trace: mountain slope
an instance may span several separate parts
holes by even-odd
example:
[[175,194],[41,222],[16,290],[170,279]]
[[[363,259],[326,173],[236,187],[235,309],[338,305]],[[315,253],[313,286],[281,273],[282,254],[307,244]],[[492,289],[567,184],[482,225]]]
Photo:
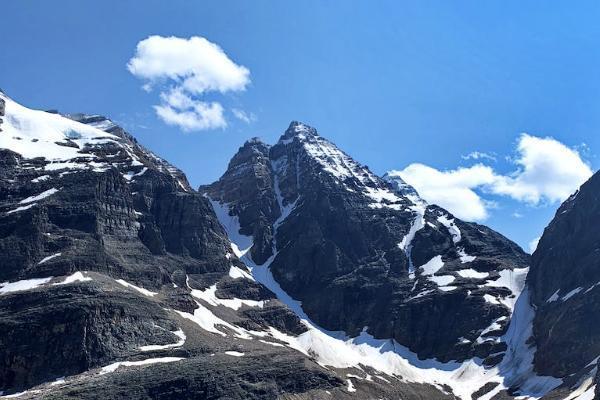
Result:
[[231,251],[230,243],[208,200],[190,189],[183,173],[142,147],[122,129],[103,117],[79,115],[66,116],[27,109],[0,93],[5,108],[0,135],[0,354],[0,391],[7,393],[28,389],[20,398],[113,398],[141,399],[222,398],[276,398],[280,393],[345,392],[345,382],[301,353],[280,344],[278,335],[296,335],[306,330],[293,313],[279,302],[264,286],[257,284]]

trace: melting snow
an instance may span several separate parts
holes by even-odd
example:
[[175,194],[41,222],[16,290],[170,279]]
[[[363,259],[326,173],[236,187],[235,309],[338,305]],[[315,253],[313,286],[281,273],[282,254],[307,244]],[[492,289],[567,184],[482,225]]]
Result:
[[198,303],[197,302],[198,308],[194,309],[194,314],[184,312],[177,310],[174,311],[181,316],[195,323],[205,330],[222,336],[227,336],[227,334],[216,327],[219,325],[228,328],[235,332],[235,336],[244,339],[251,339],[249,332],[244,329],[231,324],[218,317],[207,308]]
[[53,284],[56,285],[61,285],[70,284],[76,282],[83,282],[90,281],[93,279],[89,277],[85,277],[82,272],[75,272],[75,273],[65,278],[66,279],[61,282]]
[[119,367],[140,366],[161,363],[169,363],[179,361],[184,359],[180,357],[164,357],[162,358],[153,358],[140,361],[129,361],[117,362],[109,365],[102,368],[100,374],[105,374],[110,373],[116,371]]
[[141,346],[140,349],[142,351],[153,351],[164,350],[172,348],[180,347],[184,345],[186,340],[186,336],[182,329],[178,329],[180,330],[174,331],[171,332],[181,339],[177,342],[172,344],[162,345],[151,345]]
[[22,206],[15,209],[11,210],[8,211],[7,214],[11,214],[17,212],[26,210],[31,208],[36,205],[38,204],[36,203],[31,203],[26,206]]
[[240,309],[243,305],[250,307],[255,307],[264,308],[264,302],[262,299],[261,301],[241,299],[236,298],[230,299],[221,299],[216,296],[217,285],[215,284],[204,290],[191,289],[191,295],[197,298],[205,301],[209,304],[214,306],[218,306],[220,305],[236,310]]
[[352,379],[347,379],[347,391],[350,392],[356,392],[356,390],[351,380]]
[[468,263],[473,261],[477,258],[474,256],[468,255],[463,248],[459,248],[461,249],[458,249],[458,254],[460,258],[461,263]]
[[515,305],[518,295],[525,284],[528,268],[516,268],[512,270],[506,269],[499,271],[499,279],[491,280],[480,286],[495,287],[504,287],[510,289],[514,296],[511,296],[499,299],[501,303],[511,310],[515,309]]
[[137,291],[146,296],[151,297],[152,297],[159,293],[150,291],[132,284],[122,279],[118,279],[115,281],[125,287],[133,289]]
[[424,227],[425,223],[425,219],[424,217],[426,209],[426,204],[423,202],[417,202],[411,208],[416,214],[408,233],[406,234],[398,245],[398,247],[404,251],[407,257],[409,265],[408,267],[410,279],[414,278],[415,271],[411,256],[412,246],[412,242],[417,232]]
[[570,291],[561,298],[562,301],[565,301],[569,299],[575,295],[583,290],[583,289],[581,286]]
[[[430,276],[428,279],[433,282],[437,284],[439,286],[446,286],[453,282],[454,282],[455,278],[453,276],[447,275],[443,275],[439,276]],[[450,290],[456,289],[455,287]]]
[[40,176],[31,180],[32,183],[38,183],[42,181],[44,181],[50,178],[50,176],[48,175],[42,175],[44,176]]
[[238,216],[230,216],[228,205],[213,200],[209,198],[209,200],[219,220],[224,222],[221,223],[231,241],[232,250],[236,256],[241,258],[243,256],[249,251],[253,244],[252,239],[239,233],[240,227]]
[[429,261],[425,264],[420,267],[421,270],[423,275],[432,275],[439,271],[443,266],[444,262],[442,261],[442,257],[443,256],[439,255],[434,257]]
[[48,256],[44,258],[40,261],[39,260],[38,265],[42,264],[46,262],[62,255],[63,254],[59,252],[59,253],[54,254],[50,256]]
[[237,357],[241,357],[245,355],[246,354],[242,352],[232,351],[225,351],[224,353],[228,355]]
[[130,181],[135,177],[137,177],[143,175],[148,169],[147,167],[143,167],[142,170],[136,173],[132,171],[126,172],[128,173],[123,174],[124,179],[128,180],[126,181]]
[[46,278],[39,278],[35,279],[23,280],[12,282],[6,282],[0,284],[0,295],[16,292],[32,290],[37,288],[49,282],[54,277],[48,277]]
[[461,239],[461,232],[457,226],[456,225],[454,219],[449,219],[446,215],[442,215],[437,218],[438,222],[439,222],[447,228],[449,232],[452,236],[453,242],[456,243],[460,241]]
[[243,278],[248,279],[254,281],[254,278],[247,272],[238,267],[232,265],[230,268],[229,272],[229,276],[234,279],[238,279]]
[[59,190],[55,188],[51,188],[37,195],[28,197],[29,198],[24,199],[19,202],[21,204],[26,204],[37,201],[41,200],[54,194]]
[[466,269],[462,270],[456,271],[460,276],[464,278],[483,279],[489,277],[489,273],[485,272],[479,272],[473,269]]

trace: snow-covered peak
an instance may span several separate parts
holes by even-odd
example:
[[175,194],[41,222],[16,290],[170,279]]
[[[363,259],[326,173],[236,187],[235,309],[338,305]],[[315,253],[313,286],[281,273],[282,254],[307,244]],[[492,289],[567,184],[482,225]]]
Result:
[[317,130],[314,128],[308,125],[298,121],[292,121],[287,129],[280,139],[278,143],[288,144],[292,142],[296,138],[301,141],[311,137],[318,136]]
[[[364,195],[371,202],[370,207],[375,208],[387,207],[401,210],[408,206],[422,203],[416,191],[408,191],[407,189],[402,192],[395,190],[395,187],[370,171],[368,167],[360,164],[330,141],[320,136],[316,129],[300,122],[293,121],[275,147],[282,146],[296,154],[294,159],[308,161],[309,165],[317,168],[318,172],[323,171],[332,177],[348,191]],[[282,158],[275,161],[279,162],[288,162],[288,151],[276,151],[276,156]],[[287,168],[278,168],[282,171]],[[293,169],[298,171],[298,166]]]
[[22,156],[27,164],[32,163],[26,160],[36,159],[35,164],[26,167],[48,171],[67,170],[92,170],[96,172],[102,172],[112,168],[117,168],[126,180],[130,181],[151,168],[170,175],[183,190],[190,190],[187,180],[182,172],[164,160],[138,144],[136,140],[111,120],[101,115],[73,114],[62,115],[56,112],[49,112],[31,109],[21,105],[0,92],[0,101],[6,104],[0,134],[0,149],[8,149]]
[[34,158],[41,157],[51,161],[63,161],[79,157],[93,157],[89,154],[82,154],[81,150],[86,147],[117,140],[118,137],[92,126],[86,125],[60,115],[27,108],[17,103],[4,94],[0,94],[0,98],[5,102],[5,114],[3,118],[2,129],[0,136],[0,148],[12,150],[25,158]]

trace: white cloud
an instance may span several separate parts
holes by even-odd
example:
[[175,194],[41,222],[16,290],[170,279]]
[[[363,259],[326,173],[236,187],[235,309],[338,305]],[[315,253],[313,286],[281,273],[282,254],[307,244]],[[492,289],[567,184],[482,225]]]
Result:
[[462,159],[467,160],[471,159],[478,160],[489,159],[487,160],[495,161],[497,160],[495,155],[494,153],[490,153],[475,151],[472,152],[466,155],[461,156]]
[[410,165],[402,171],[390,171],[389,175],[398,175],[409,184],[413,186],[421,196],[427,201],[447,209],[461,219],[470,220],[485,220],[488,216],[486,202],[472,189],[494,181],[494,173],[491,167],[480,164],[467,168],[459,168],[455,170],[441,171],[423,164],[416,163]]
[[246,86],[250,83],[250,72],[246,67],[238,65],[231,60],[219,46],[202,37],[195,36],[188,39],[175,37],[150,36],[138,43],[135,56],[127,63],[127,68],[133,75],[147,80],[151,83],[155,83],[164,79],[168,79],[179,82],[186,91],[197,94],[207,91],[216,91],[221,92],[245,90]]
[[542,138],[524,134],[519,137],[516,150],[518,154],[513,161],[519,168],[507,175],[498,174],[493,168],[480,163],[472,166],[443,171],[421,164],[412,164],[400,171],[392,171],[414,187],[424,199],[431,203],[437,204],[447,209],[461,219],[479,221],[487,219],[491,207],[490,201],[481,196],[486,193],[506,196],[529,205],[537,205],[542,202],[553,203],[564,200],[592,175],[591,169],[581,158],[578,152],[551,138]]
[[581,158],[577,150],[569,148],[560,142],[550,137],[543,138],[522,134],[519,139],[517,147],[518,156],[514,161],[520,168],[509,176],[500,176],[491,188],[492,193],[510,196],[516,200],[535,205],[543,201],[552,203],[564,200],[592,175],[592,170]]
[[537,237],[535,238],[529,242],[528,246],[529,252],[529,254],[533,254],[533,253],[536,249],[541,238],[542,237]]
[[201,130],[223,128],[227,126],[227,122],[224,118],[223,111],[223,107],[217,102],[208,103],[199,101],[194,103],[192,107],[185,110],[177,109],[168,105],[160,105],[154,106],[156,113],[162,120],[168,124],[178,126],[185,131]]
[[178,126],[185,131],[202,130],[227,127],[222,105],[215,101],[208,102],[201,98],[210,93],[223,93],[244,91],[250,82],[250,70],[233,62],[220,47],[204,38],[195,36],[188,39],[175,37],[150,36],[137,44],[135,55],[128,61],[127,68],[133,75],[145,81],[142,88],[149,93],[155,88],[159,88],[161,104],[154,107],[158,117],[169,124]]
[[253,113],[248,113],[242,110],[235,108],[234,107],[231,111],[236,118],[248,124],[256,121],[257,119],[256,115]]

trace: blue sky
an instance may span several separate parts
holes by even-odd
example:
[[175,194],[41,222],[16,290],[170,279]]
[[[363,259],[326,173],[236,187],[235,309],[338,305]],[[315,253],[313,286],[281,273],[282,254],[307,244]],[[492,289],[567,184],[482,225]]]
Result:
[[[30,107],[104,114],[123,124],[144,144],[185,171],[193,186],[214,181],[225,169],[229,158],[245,140],[255,135],[273,143],[293,119],[309,123],[359,161],[380,174],[419,163],[443,172],[469,168],[480,161],[493,172],[488,182],[469,187],[486,205],[485,223],[526,247],[550,220],[559,202],[543,193],[535,201],[513,188],[499,190],[499,184],[517,184],[526,154],[517,150],[523,131],[537,138],[552,137],[567,148],[575,149],[594,171],[599,168],[597,153],[600,148],[600,48],[600,2],[583,2],[377,1],[300,1],[145,1],[143,7],[136,1],[70,1],[44,2],[24,0],[2,4],[0,86],[12,98]],[[250,81],[243,90],[202,92],[202,100],[220,102],[228,127],[187,132],[158,118],[152,106],[160,103],[157,90],[148,93],[141,88],[144,80],[134,76],[126,67],[139,42],[150,36],[202,37],[219,46],[234,64],[248,68]],[[558,150],[548,164],[550,170],[577,167]],[[256,117],[248,124],[231,115],[233,107]],[[476,151],[495,155],[496,161],[461,157]],[[537,151],[545,142],[534,142],[524,151]],[[543,151],[530,157],[546,157]]]

